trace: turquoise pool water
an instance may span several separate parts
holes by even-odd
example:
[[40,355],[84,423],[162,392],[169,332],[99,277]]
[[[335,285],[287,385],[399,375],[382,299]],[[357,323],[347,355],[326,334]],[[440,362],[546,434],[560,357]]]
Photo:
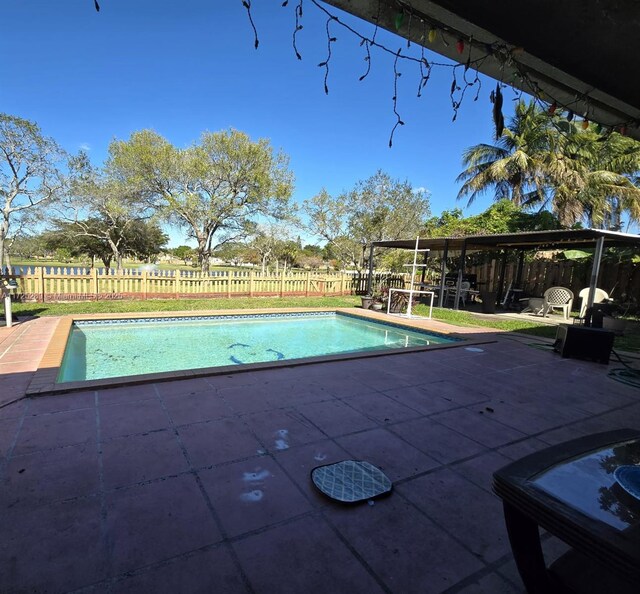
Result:
[[57,383],[181,370],[296,359],[333,354],[413,347],[455,342],[455,339],[420,331],[411,331],[397,325],[374,322],[343,314],[318,312],[311,314],[278,314],[227,316],[201,316],[185,318],[155,318],[150,320],[136,319],[75,322],[69,337]]

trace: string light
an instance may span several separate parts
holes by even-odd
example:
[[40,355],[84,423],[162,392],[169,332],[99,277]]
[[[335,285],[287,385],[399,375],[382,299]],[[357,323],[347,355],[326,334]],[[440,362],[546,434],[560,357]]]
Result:
[[[295,8],[295,26],[293,34],[293,48],[296,56],[298,60],[302,60],[302,57],[298,50],[297,45],[297,35],[299,31],[303,29],[303,27],[300,23],[300,19],[302,18],[303,14],[303,0],[299,0],[298,4]],[[288,0],[285,0],[281,6],[286,7],[288,3]]]
[[258,33],[254,22],[252,17],[251,8],[251,0],[242,0],[242,4],[247,11],[248,17],[253,30],[254,36],[254,45],[255,49],[258,49],[259,45]]
[[389,142],[390,149],[393,145],[393,137],[396,130],[398,126],[402,126],[405,124],[401,119],[400,115],[397,110],[397,82],[401,74],[397,69],[398,61],[401,55],[401,50],[400,48],[396,54],[393,70],[394,70],[394,86],[393,107],[393,111],[397,119],[397,120],[391,132]]
[[[371,72],[372,48],[394,56],[394,87],[393,110],[397,120],[391,132],[389,145],[392,146],[393,137],[397,127],[404,124],[397,110],[399,73],[398,66],[400,60],[417,64],[419,68],[418,98],[429,79],[433,68],[450,68],[452,72],[452,82],[450,93],[454,122],[469,87],[476,87],[474,102],[478,99],[481,87],[479,69],[488,58],[499,62],[502,75],[501,80],[509,80],[518,85],[520,99],[525,89],[541,107],[552,117],[559,110],[566,113],[566,118],[570,123],[574,117],[575,109],[581,106],[580,113],[584,110],[584,102],[587,106],[582,125],[583,129],[588,129],[590,124],[591,99],[586,93],[572,102],[562,102],[550,95],[547,89],[543,92],[537,82],[532,79],[528,69],[517,60],[525,52],[526,48],[499,43],[477,42],[471,37],[413,8],[409,2],[404,0],[378,0],[377,16],[371,18],[375,23],[373,34],[369,36],[362,34],[336,16],[324,5],[315,0],[309,0],[313,6],[326,15],[327,59],[317,65],[325,68],[324,89],[328,95],[329,64],[331,57],[331,44],[337,40],[328,28],[331,23],[338,25],[357,37],[367,53],[364,59],[367,63],[366,71],[358,78],[362,82]],[[418,57],[388,48],[376,40],[383,5],[385,10],[392,9],[392,23],[398,33],[407,38],[407,48],[411,45],[413,21],[419,21],[422,33],[419,38],[421,49]],[[436,43],[439,34],[444,47],[450,47],[449,40],[454,40],[457,53],[462,56],[467,48],[469,53],[465,64],[441,63],[427,60],[424,55],[425,41],[431,44]],[[297,59],[303,59],[297,47],[297,33],[302,30],[303,0],[299,0],[294,10],[295,24],[293,35],[293,48]],[[258,34],[251,14],[251,0],[241,0],[246,10],[254,35],[254,45],[257,50],[259,43]],[[611,129],[619,130],[622,135],[626,134],[628,125],[639,126],[640,122],[629,120],[609,125]],[[457,68],[464,68],[463,74],[464,86],[460,86],[456,72]],[[494,103],[494,120],[498,129],[501,115],[495,114],[497,103],[502,100],[501,93],[499,101]],[[466,73],[472,67],[476,73],[474,80],[467,79]],[[472,49],[479,50],[475,59],[471,58]],[[290,2],[285,0],[280,4],[286,8]],[[99,10],[98,1],[94,0],[96,9]],[[497,92],[492,92],[493,101]]]

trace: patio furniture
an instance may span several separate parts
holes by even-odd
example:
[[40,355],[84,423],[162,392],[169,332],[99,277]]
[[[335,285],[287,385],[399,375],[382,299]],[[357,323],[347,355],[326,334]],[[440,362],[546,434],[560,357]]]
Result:
[[[588,296],[589,294],[589,287],[582,289],[579,293],[579,297],[581,300],[581,304],[579,317],[584,318],[586,313]],[[608,293],[601,289],[597,288],[595,290],[593,304],[600,303],[607,301],[609,297]]]
[[[507,530],[517,568],[529,594],[543,594],[612,592],[628,594],[637,592],[640,574],[640,493],[632,494],[629,466],[636,469],[640,458],[640,431],[623,429],[588,436],[547,448],[508,465],[494,473],[493,490],[502,499]],[[568,544],[572,548],[547,568],[540,543],[540,527]]]
[[536,315],[543,311],[544,305],[544,297],[531,297],[529,298],[520,299],[520,302],[527,302],[526,306],[522,309],[520,313],[526,313],[530,312]]
[[568,320],[572,305],[574,296],[572,291],[564,287],[555,286],[546,290],[544,294],[543,317],[547,317],[548,313],[554,309],[561,309],[563,313],[564,319]]
[[[466,300],[469,295],[471,291],[470,287],[471,285],[469,281],[463,281],[460,285],[460,300],[462,303],[463,307],[466,307]],[[455,307],[455,303],[457,292],[457,286],[448,286],[445,290],[445,304],[450,300]]]

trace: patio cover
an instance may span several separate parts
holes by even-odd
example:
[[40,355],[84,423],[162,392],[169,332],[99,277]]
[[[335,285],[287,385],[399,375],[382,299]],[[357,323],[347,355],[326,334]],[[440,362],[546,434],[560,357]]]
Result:
[[[424,33],[420,20],[434,27],[442,33],[434,42],[424,46],[461,64],[468,60],[468,52],[458,53],[457,39],[473,40],[473,60],[486,56],[477,66],[480,72],[548,101],[555,99],[562,106],[603,125],[612,126],[625,122],[628,135],[640,140],[640,87],[637,83],[637,74],[640,70],[640,13],[637,0],[566,0],[562,2],[547,0],[514,4],[511,0],[481,2],[470,0],[325,0],[330,4],[419,44]],[[495,46],[513,49],[508,57],[494,50]],[[398,13],[412,15],[398,24]]]
[[[492,250],[517,250],[523,253],[528,250],[536,250],[565,249],[570,247],[595,248],[595,252],[590,281],[590,288],[587,307],[591,307],[593,304],[601,260],[604,247],[640,247],[640,235],[595,229],[574,229],[570,230],[557,230],[466,236],[426,238],[420,239],[418,243],[419,250],[443,251],[443,267],[449,250],[460,251],[462,264],[467,251]],[[378,247],[415,250],[416,240],[394,240],[373,242],[370,247],[372,256],[373,249]],[[457,309],[464,264],[458,270],[458,294],[455,301]],[[444,291],[444,271],[441,275],[440,307],[442,305],[442,295]],[[370,257],[370,280],[374,258]]]

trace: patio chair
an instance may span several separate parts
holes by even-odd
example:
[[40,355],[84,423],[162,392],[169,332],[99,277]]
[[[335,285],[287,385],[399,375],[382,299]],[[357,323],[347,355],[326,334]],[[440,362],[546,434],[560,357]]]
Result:
[[525,304],[525,307],[519,313],[531,313],[537,315],[544,311],[544,298],[540,297],[529,297],[518,300],[519,302]]
[[[466,299],[470,292],[470,282],[466,281],[463,281],[460,286],[460,299],[462,303],[463,307],[466,307]],[[457,292],[457,286],[451,286],[446,288],[446,295],[445,302],[450,300],[455,305],[455,301]]]
[[551,287],[545,291],[543,299],[544,299],[543,308],[543,317],[547,317],[548,313],[554,309],[561,309],[563,313],[564,319],[568,320],[573,302],[574,296],[572,291],[564,287]]
[[[586,314],[588,296],[589,294],[589,287],[582,289],[579,293],[579,297],[581,300],[581,304],[579,317],[584,318]],[[593,303],[601,303],[609,299],[608,293],[601,289],[597,288],[596,287],[595,291]]]

